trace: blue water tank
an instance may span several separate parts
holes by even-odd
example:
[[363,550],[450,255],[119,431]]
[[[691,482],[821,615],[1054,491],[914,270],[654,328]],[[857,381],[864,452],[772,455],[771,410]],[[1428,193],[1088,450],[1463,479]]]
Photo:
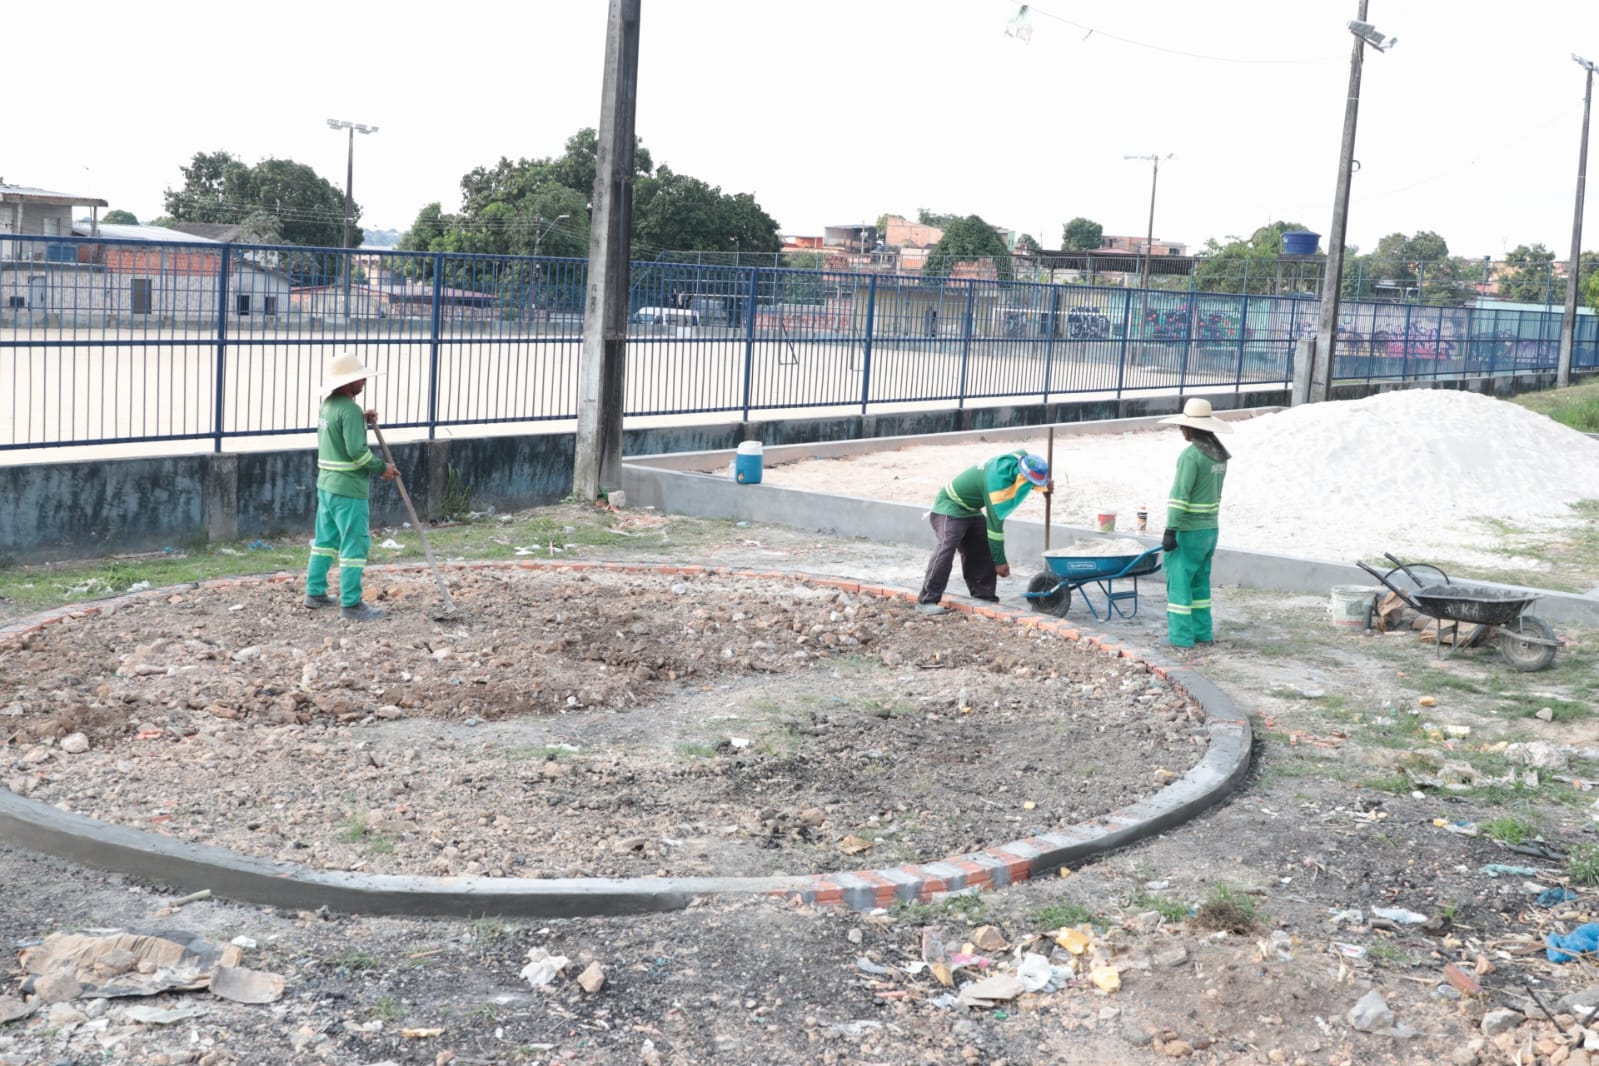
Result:
[[1306,256],[1316,254],[1321,234],[1307,231],[1288,231],[1283,234],[1283,255],[1302,255]]

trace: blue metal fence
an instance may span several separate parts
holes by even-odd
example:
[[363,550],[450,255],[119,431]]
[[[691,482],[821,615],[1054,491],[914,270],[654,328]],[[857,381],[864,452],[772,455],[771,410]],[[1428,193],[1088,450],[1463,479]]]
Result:
[[[208,440],[218,450],[230,439],[313,431],[316,387],[329,354],[349,348],[379,372],[366,396],[388,425],[420,429],[575,420],[587,270],[583,260],[5,235],[0,241],[0,450],[125,442]],[[1045,401],[1082,394],[1117,396],[1151,390],[1237,390],[1289,381],[1296,340],[1314,331],[1320,305],[1302,296],[1225,294],[650,261],[633,265],[624,406],[630,417],[815,409],[860,412],[910,405]],[[1415,380],[1553,369],[1558,353],[1560,313],[1353,302],[1344,304],[1334,377],[1347,380]],[[1573,366],[1599,366],[1599,319],[1581,315]]]

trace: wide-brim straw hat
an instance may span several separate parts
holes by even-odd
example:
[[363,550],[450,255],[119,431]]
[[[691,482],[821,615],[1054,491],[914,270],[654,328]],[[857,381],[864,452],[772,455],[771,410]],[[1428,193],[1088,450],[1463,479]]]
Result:
[[1233,431],[1231,426],[1224,421],[1214,416],[1211,403],[1205,399],[1196,397],[1188,399],[1181,414],[1168,417],[1160,420],[1161,424],[1184,426],[1204,431],[1229,433]]
[[336,390],[356,381],[381,376],[381,372],[368,369],[355,354],[343,353],[330,360],[326,368],[324,377],[319,387],[318,396],[324,399]]

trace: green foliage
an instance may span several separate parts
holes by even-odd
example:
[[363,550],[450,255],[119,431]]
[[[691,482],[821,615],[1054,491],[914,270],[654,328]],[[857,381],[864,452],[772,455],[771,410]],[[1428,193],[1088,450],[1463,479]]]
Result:
[[1189,908],[1179,901],[1141,890],[1131,900],[1131,907],[1138,911],[1155,911],[1168,921],[1183,921],[1189,917]]
[[109,225],[114,224],[139,225],[139,219],[131,212],[120,209],[111,209],[102,217],[101,222]]
[[1015,245],[1015,252],[1022,254],[1036,255],[1042,248],[1036,239],[1030,234],[1023,233],[1017,239]]
[[[268,159],[254,165],[245,165],[230,152],[196,153],[188,166],[180,168],[185,180],[181,188],[164,190],[164,208],[173,221],[242,224],[248,220],[260,228],[263,216],[274,219],[278,242],[304,246],[341,247],[344,227],[344,193],[306,165],[283,159]],[[358,204],[351,204],[352,222],[358,222],[362,211]],[[352,232],[352,244],[359,245],[360,230]]]
[[1540,242],[1532,246],[1520,245],[1508,253],[1497,275],[1500,296],[1507,300],[1530,303],[1558,302],[1552,273],[1555,254]]
[[729,194],[695,177],[677,174],[664,165],[653,176],[640,179],[635,188],[633,215],[633,253],[636,258],[650,258],[660,250],[775,254],[783,246],[777,223],[748,193]]
[[1585,885],[1599,885],[1599,844],[1583,844],[1573,848],[1568,855],[1567,864],[1567,873],[1573,883]]
[[1103,225],[1083,217],[1078,217],[1073,219],[1064,226],[1062,234],[1062,248],[1067,251],[1090,251],[1099,248],[1103,239]]
[[1012,261],[1009,249],[997,230],[977,215],[970,215],[951,222],[943,227],[943,238],[929,250],[923,274],[929,276],[948,276],[956,263],[992,259],[997,276],[1003,280],[1010,280],[1013,275]]
[[1200,258],[1196,268],[1196,287],[1208,292],[1261,293],[1273,291],[1277,284],[1279,258],[1282,253],[1284,233],[1303,230],[1304,226],[1297,222],[1281,221],[1258,228],[1247,238],[1231,236],[1224,245],[1211,237],[1199,253]]
[[447,466],[444,491],[440,501],[440,515],[443,520],[454,521],[466,518],[473,511],[471,488],[462,482],[459,470],[454,464]]
[[910,924],[929,924],[941,917],[953,915],[960,917],[972,925],[982,920],[986,907],[986,902],[977,892],[961,892],[948,895],[942,901],[935,903],[925,903],[914,901],[902,901],[894,905],[890,911],[891,916],[898,921]]
[[1108,923],[1107,919],[1089,910],[1084,904],[1073,901],[1045,905],[1033,913],[1032,918],[1035,929],[1052,930],[1089,924],[1104,928]]
[[1547,416],[1560,423],[1583,432],[1599,432],[1599,383],[1588,383],[1567,388],[1524,394],[1512,398],[1512,402]]
[[942,229],[947,229],[952,224],[960,220],[961,216],[950,214],[934,212],[925,208],[918,208],[917,215],[917,220],[919,224]]
[[1538,835],[1540,831],[1538,826],[1524,819],[1508,816],[1483,821],[1479,826],[1480,831],[1491,839],[1511,844],[1520,844]]
[[1216,931],[1222,931],[1242,935],[1253,931],[1260,921],[1253,900],[1224,883],[1217,883],[1213,887],[1209,896],[1198,908],[1195,915],[1195,924],[1201,928]]

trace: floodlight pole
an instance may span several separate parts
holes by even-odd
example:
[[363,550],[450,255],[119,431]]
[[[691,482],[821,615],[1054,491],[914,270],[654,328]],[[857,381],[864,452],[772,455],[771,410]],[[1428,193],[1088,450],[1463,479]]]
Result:
[[351,258],[349,253],[352,243],[353,215],[353,140],[355,133],[370,134],[378,131],[378,127],[348,121],[329,118],[327,122],[328,127],[337,130],[343,129],[348,131],[347,176],[344,207],[342,247],[346,253],[342,258],[344,310],[345,323],[349,323],[351,316]]
[[1585,69],[1585,95],[1572,231],[1571,253],[1568,268],[1567,287],[1561,329],[1557,371],[1557,387],[1568,387],[1571,383],[1571,372],[1573,359],[1578,291],[1580,276],[1582,228],[1592,87],[1596,64],[1573,54],[1572,59]]
[[[1341,294],[1342,272],[1358,111],[1365,40],[1357,34],[1353,43],[1333,216],[1329,234],[1328,254],[1316,343],[1306,399],[1312,403],[1331,399],[1336,334]],[[1358,21],[1366,22],[1368,0],[1359,0]]]

